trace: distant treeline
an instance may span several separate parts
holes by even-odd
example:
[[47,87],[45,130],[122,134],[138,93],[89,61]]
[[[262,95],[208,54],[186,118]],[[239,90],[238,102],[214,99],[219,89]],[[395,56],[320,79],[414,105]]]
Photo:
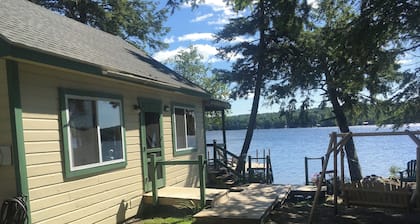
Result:
[[[258,114],[256,128],[259,129],[283,128],[287,127],[289,128],[304,127],[317,127],[336,126],[335,118],[331,108],[326,108],[320,109],[316,108],[302,111],[298,110],[293,112],[281,113],[272,113]],[[249,115],[237,115],[233,116],[227,116],[225,124],[227,130],[233,130],[246,129],[248,124]],[[351,117],[349,123],[351,125],[374,124],[375,122],[374,115],[370,113],[365,113],[363,116]],[[221,123],[219,118],[211,118],[207,120],[207,130],[221,130]]]

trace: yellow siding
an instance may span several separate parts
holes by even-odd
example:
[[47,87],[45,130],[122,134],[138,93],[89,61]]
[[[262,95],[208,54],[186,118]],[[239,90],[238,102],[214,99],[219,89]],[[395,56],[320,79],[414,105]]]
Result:
[[[12,139],[10,123],[9,105],[8,94],[7,77],[5,65],[5,61],[0,58],[0,146],[7,146],[11,147],[12,143]],[[0,204],[5,199],[16,196],[16,187],[15,173],[13,165],[5,166],[0,166],[0,181],[1,185],[0,190]]]
[[[204,150],[205,146],[204,135],[204,129],[203,112],[200,101],[192,99],[187,100],[180,98],[173,99],[175,103],[189,102],[187,103],[195,105],[196,119],[196,123],[198,147],[198,151],[191,154],[180,156],[175,156],[175,158],[173,154],[172,125],[171,116],[169,113],[164,116],[163,123],[165,146],[166,149],[165,154],[165,160],[197,160],[197,155],[204,155],[205,151]],[[198,171],[198,166],[170,166],[166,168],[166,184],[169,186],[183,186],[187,187],[194,186],[199,186]]]
[[[173,102],[195,104],[197,115],[197,131],[202,127],[201,99],[169,92],[159,91],[146,87],[114,81],[97,77],[25,64],[19,64],[20,72],[24,134],[27,164],[29,189],[33,223],[62,223],[67,222],[90,223],[115,223],[135,215],[141,202],[143,191],[140,143],[139,118],[133,107],[137,102],[138,97],[156,98],[162,100],[165,105],[169,105]],[[127,164],[125,168],[74,180],[66,180],[63,175],[63,163],[61,139],[58,87],[100,92],[123,95],[126,136]],[[195,176],[197,167],[182,166],[182,167],[166,167],[166,185],[196,186],[198,181]],[[180,159],[196,159],[196,153],[187,156],[173,157],[172,141],[171,116],[169,112],[164,113],[164,136],[165,160]],[[204,151],[204,132],[198,132],[198,139],[202,155]]]

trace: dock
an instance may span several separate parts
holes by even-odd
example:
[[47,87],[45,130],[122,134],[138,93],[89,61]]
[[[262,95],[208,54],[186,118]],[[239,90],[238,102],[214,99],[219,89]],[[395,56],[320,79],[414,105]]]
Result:
[[278,202],[283,203],[292,189],[290,185],[271,185],[254,183],[244,187],[236,188],[235,191],[231,191],[225,194],[220,195],[213,200],[211,208],[205,209],[193,216],[196,220],[196,223],[263,223],[264,220],[269,213]]

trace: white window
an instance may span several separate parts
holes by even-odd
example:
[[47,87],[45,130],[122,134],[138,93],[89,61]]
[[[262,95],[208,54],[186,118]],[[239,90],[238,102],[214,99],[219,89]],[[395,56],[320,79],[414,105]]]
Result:
[[121,100],[96,97],[89,97],[73,95],[65,95],[68,141],[68,156],[71,171],[95,167],[122,162],[125,160],[122,118],[122,105]]
[[186,150],[195,149],[197,145],[196,132],[196,122],[194,110],[190,108],[176,107],[174,109],[175,133],[176,151],[181,151]]

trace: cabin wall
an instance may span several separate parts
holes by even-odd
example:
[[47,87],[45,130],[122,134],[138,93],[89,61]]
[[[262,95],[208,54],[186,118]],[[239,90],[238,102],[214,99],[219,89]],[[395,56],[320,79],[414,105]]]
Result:
[[[204,150],[205,145],[204,136],[204,130],[203,111],[201,106],[195,106],[196,117],[196,121],[197,139],[199,144],[198,150],[186,155],[178,156],[174,156],[173,151],[172,126],[171,115],[164,116],[164,125],[165,153],[165,160],[197,160],[197,157],[199,154],[204,155],[205,151]],[[166,186],[177,186],[184,187],[195,186],[195,187],[199,186],[198,166],[196,165],[186,166],[188,165],[177,165],[166,167]],[[195,102],[195,105],[202,105],[198,102]],[[194,101],[188,101],[190,103]]]
[[[141,202],[143,191],[140,143],[139,114],[132,108],[137,102],[138,97],[153,98],[162,100],[164,104],[187,101],[196,105],[196,110],[201,112],[201,101],[196,98],[136,85],[85,74],[27,64],[19,63],[23,123],[32,223],[62,223],[66,222],[93,223],[115,223],[135,215]],[[63,175],[63,150],[60,126],[59,95],[58,88],[65,88],[114,94],[123,96],[127,159],[127,167],[87,177],[71,180],[66,179]],[[193,186],[197,185],[195,176],[197,167],[166,167],[166,186],[174,185]],[[171,112],[164,112],[164,134],[165,160],[180,159],[196,159],[195,154],[173,158],[171,119]],[[198,131],[202,126],[202,115],[198,115],[197,125],[199,147],[204,153],[204,131]]]
[[[0,122],[0,147],[9,147],[12,151],[12,132],[10,118],[8,92],[7,77],[5,61],[6,60],[0,59]],[[17,193],[16,188],[15,170],[14,169],[13,163],[10,165],[0,163],[0,181],[1,185],[0,190],[0,206],[4,199],[10,198],[16,196]],[[0,154],[0,160],[4,160],[7,158],[3,158],[7,155]]]

